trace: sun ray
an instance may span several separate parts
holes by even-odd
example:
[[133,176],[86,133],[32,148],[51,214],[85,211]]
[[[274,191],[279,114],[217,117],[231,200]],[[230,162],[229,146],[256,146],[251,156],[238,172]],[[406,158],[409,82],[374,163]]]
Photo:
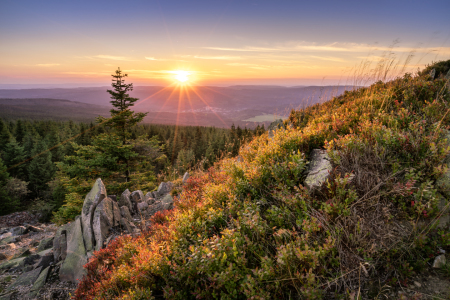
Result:
[[199,124],[197,119],[197,115],[194,111],[191,98],[189,91],[189,90],[186,86],[186,93],[189,104],[195,121],[196,126],[200,125]]
[[223,120],[211,107],[196,90],[194,86],[189,85],[194,93],[199,97],[202,101],[213,113],[225,126],[225,127],[229,127],[228,126]]

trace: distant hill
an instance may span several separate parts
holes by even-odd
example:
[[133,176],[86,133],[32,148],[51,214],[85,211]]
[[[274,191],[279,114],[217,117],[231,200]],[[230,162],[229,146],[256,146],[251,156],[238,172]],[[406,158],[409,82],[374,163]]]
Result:
[[[262,120],[267,118],[257,118],[270,114],[287,116],[291,109],[296,109],[323,102],[341,94],[346,90],[350,90],[354,87],[346,86],[300,86],[292,87],[251,85],[247,86],[216,87],[212,86],[184,87],[138,86],[129,94],[140,99],[133,108],[137,111],[150,113],[144,121],[153,123],[228,127],[232,124],[251,127],[268,122],[252,122],[247,120]],[[44,117],[46,113],[53,117],[63,115],[62,102],[49,102],[50,99],[63,99],[70,100],[75,110],[64,116],[74,119],[82,117],[90,120],[93,114],[103,114],[110,106],[110,97],[106,91],[109,87],[85,87],[83,88],[24,89],[0,89],[0,98],[32,99],[34,98],[47,99],[47,102],[38,104],[28,101],[21,110],[13,111],[9,110],[7,114],[15,118],[24,112],[28,117],[32,112],[34,116]],[[89,109],[83,114],[82,103],[96,106]],[[39,114],[30,108],[34,105],[41,106]],[[52,106],[55,106],[55,111],[50,111]]]
[[37,98],[18,99],[4,98],[0,98],[0,117],[7,120],[10,119],[26,119],[37,120],[48,119],[66,121],[66,120],[81,121],[85,122],[94,121],[96,117],[100,115],[105,116],[109,116],[109,107],[96,105],[73,101],[59,99]]

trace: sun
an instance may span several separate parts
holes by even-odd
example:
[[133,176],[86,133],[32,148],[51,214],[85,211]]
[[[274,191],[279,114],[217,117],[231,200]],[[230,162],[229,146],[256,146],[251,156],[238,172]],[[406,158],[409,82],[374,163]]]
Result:
[[190,72],[181,70],[180,70],[172,72],[176,75],[174,77],[178,82],[183,83],[187,82],[189,80],[189,76],[192,74]]

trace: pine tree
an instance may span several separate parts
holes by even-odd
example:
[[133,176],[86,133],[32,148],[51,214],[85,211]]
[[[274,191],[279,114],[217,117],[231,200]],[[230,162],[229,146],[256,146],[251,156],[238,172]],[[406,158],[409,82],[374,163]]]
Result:
[[49,133],[48,138],[48,145],[51,149],[52,158],[52,162],[58,162],[63,160],[64,155],[63,148],[60,144],[60,138],[58,134],[55,130],[53,130]]
[[23,121],[19,119],[16,124],[15,132],[15,136],[16,140],[19,144],[22,144],[25,136],[26,135],[26,131]]
[[0,157],[0,198],[1,202],[0,209],[0,215],[4,215],[8,214],[17,210],[19,204],[17,200],[12,199],[5,188],[5,187],[10,179],[10,175],[7,171],[6,167],[3,163],[2,159]]
[[26,174],[26,167],[25,162],[26,158],[26,154],[23,147],[18,144],[16,140],[13,137],[10,142],[5,146],[4,153],[3,157],[5,165],[9,168],[9,174],[13,177],[23,180],[27,179]]
[[[128,92],[133,90],[133,83],[126,84],[124,78],[128,76],[127,74],[123,74],[119,67],[113,76],[112,84],[113,90],[106,90],[111,96],[112,101],[110,101],[114,108],[110,110],[111,115],[111,119],[106,122],[106,123],[114,128],[117,134],[122,140],[122,145],[129,144],[128,138],[131,136],[131,128],[135,125],[143,120],[147,113],[136,113],[129,109],[131,108],[138,99],[129,96]],[[128,167],[129,163],[127,158],[122,157],[126,162],[127,167],[125,173],[126,181],[129,181],[130,171]],[[101,122],[106,121],[102,116],[97,119]]]
[[11,138],[11,135],[7,125],[0,117],[0,152],[2,152],[7,144],[8,144]]
[[43,191],[44,192],[48,190],[48,184],[52,179],[54,175],[55,171],[55,167],[53,163],[51,158],[52,156],[50,151],[47,151],[48,147],[44,139],[41,139],[37,144],[33,150],[32,154],[34,158],[31,161],[28,167],[29,185],[32,195],[37,197],[43,195]]

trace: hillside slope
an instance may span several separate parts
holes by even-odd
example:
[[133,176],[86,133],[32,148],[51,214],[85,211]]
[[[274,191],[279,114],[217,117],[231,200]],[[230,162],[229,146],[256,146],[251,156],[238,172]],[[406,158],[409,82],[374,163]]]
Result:
[[[346,93],[327,102],[291,113],[290,117],[271,139],[266,133],[240,149],[240,157],[223,160],[207,172],[191,178],[178,197],[173,210],[153,216],[151,226],[139,237],[121,237],[96,254],[87,266],[88,273],[76,291],[76,299],[342,299],[378,299],[397,296],[394,289],[411,286],[413,276],[432,271],[433,260],[444,251],[450,252],[450,237],[447,214],[450,179],[446,159],[449,154],[450,102],[449,79],[442,77],[435,79],[428,75],[413,77],[407,74],[402,78]],[[310,182],[305,182],[314,149],[325,149],[332,166],[325,183],[313,190]]]

